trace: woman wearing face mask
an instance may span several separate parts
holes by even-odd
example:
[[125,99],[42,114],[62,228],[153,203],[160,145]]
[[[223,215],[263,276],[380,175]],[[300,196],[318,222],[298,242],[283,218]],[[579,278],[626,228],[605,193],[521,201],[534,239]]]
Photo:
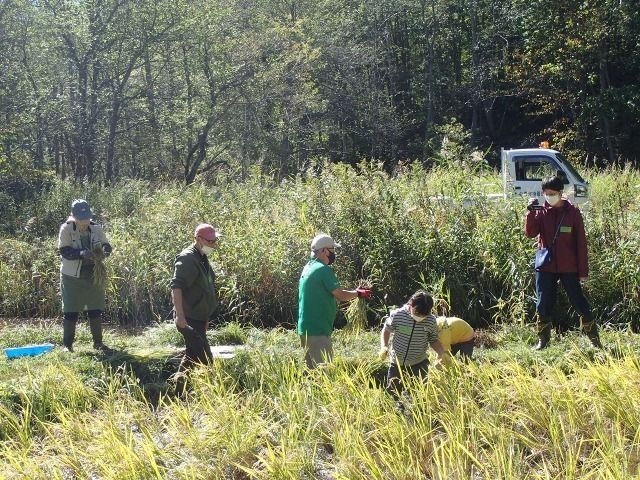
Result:
[[435,316],[431,314],[434,302],[432,297],[424,291],[415,292],[407,303],[401,307],[391,311],[384,324],[380,337],[380,346],[379,357],[383,359],[388,356],[389,364],[386,383],[388,392],[397,400],[401,392],[402,386],[401,378],[407,378],[407,376],[422,376],[426,378],[429,364],[427,353],[429,346],[435,350],[440,361],[448,354],[444,349],[439,339],[439,332]]
[[207,257],[216,248],[220,235],[211,224],[199,224],[194,230],[194,243],[182,251],[176,258],[174,268],[174,275],[170,283],[172,301],[174,306],[174,318],[176,327],[183,336],[185,340],[186,351],[178,369],[176,390],[176,394],[182,394],[185,386],[184,373],[196,363],[209,364],[212,358],[210,346],[207,339],[206,334],[208,323],[217,310],[218,302],[215,284],[215,275]]
[[71,213],[67,220],[60,226],[58,241],[58,250],[61,257],[61,289],[63,316],[63,346],[66,351],[72,352],[75,338],[76,326],[80,313],[86,311],[95,349],[109,351],[103,343],[101,314],[105,307],[105,286],[96,284],[94,280],[94,252],[102,250],[105,257],[110,255],[112,249],[102,227],[91,220],[93,215],[91,208],[86,200],[77,199],[72,202]]
[[558,176],[544,179],[541,186],[545,200],[544,205],[538,208],[536,199],[530,200],[525,219],[525,236],[532,238],[538,237],[538,249],[548,248],[553,252],[550,263],[536,269],[537,321],[538,342],[534,349],[539,350],[546,348],[550,340],[552,326],[551,317],[556,301],[558,282],[562,283],[564,289],[571,303],[580,316],[580,330],[588,336],[592,345],[597,348],[602,348],[597,325],[593,318],[590,305],[581,288],[581,282],[586,281],[588,274],[588,259],[587,244],[583,220],[580,210],[562,196],[563,182]]

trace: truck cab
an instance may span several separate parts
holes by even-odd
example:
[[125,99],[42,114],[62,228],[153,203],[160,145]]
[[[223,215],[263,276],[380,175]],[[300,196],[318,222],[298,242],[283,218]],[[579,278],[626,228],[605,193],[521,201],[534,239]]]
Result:
[[582,209],[586,208],[589,198],[589,185],[569,162],[558,151],[547,148],[507,149],[502,148],[501,153],[501,172],[503,177],[504,195],[514,194],[529,197],[542,198],[541,184],[542,180],[548,177],[555,176],[562,178],[565,185],[563,193],[572,203],[579,205]]

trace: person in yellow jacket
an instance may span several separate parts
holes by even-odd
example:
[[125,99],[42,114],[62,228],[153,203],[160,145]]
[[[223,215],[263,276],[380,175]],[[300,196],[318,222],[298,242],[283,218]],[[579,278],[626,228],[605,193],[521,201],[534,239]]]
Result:
[[436,321],[439,333],[439,339],[445,351],[449,352],[452,357],[459,352],[460,358],[464,360],[471,359],[473,353],[475,337],[475,331],[467,322],[460,318],[456,317],[446,317],[442,316],[436,318]]

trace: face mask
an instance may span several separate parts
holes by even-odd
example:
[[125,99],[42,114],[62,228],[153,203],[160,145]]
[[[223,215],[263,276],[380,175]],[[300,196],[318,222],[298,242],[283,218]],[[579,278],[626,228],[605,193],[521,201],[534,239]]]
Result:
[[209,246],[203,245],[201,249],[205,255],[208,255],[212,253],[214,249],[212,249],[214,248]]
[[425,320],[426,316],[418,316],[412,313],[411,312],[411,316],[415,322],[421,322]]
[[546,201],[552,206],[556,205],[559,201],[560,199],[560,195],[544,195]]
[[330,265],[334,263],[336,256],[335,252],[329,252],[328,255],[328,265]]

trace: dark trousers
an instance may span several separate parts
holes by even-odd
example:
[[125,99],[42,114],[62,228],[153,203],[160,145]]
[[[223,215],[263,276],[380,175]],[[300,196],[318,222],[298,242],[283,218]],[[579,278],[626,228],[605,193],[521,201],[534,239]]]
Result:
[[429,363],[427,359],[417,364],[413,365],[400,366],[394,363],[390,363],[389,366],[387,376],[387,384],[386,389],[396,401],[398,399],[403,389],[402,382],[402,378],[408,378],[409,376],[420,377],[426,380],[427,376]]
[[536,274],[536,290],[537,296],[536,309],[539,315],[544,318],[550,316],[557,300],[557,290],[558,282],[562,283],[564,289],[570,302],[577,312],[583,317],[588,320],[592,319],[591,309],[588,301],[583,293],[577,273],[557,273],[538,271]]
[[[75,338],[77,322],[79,318],[80,312],[63,312],[63,345],[68,348],[72,349]],[[92,335],[94,346],[98,346],[102,345],[103,338],[102,333],[101,315],[102,311],[100,310],[88,310],[87,313],[90,329]]]
[[451,345],[451,356],[455,356],[459,351],[461,359],[471,359],[473,354],[475,339],[473,338],[465,342],[456,343]]
[[178,328],[179,332],[183,335],[185,342],[186,350],[179,367],[178,372],[183,372],[189,369],[196,363],[205,365],[211,363],[212,359],[211,348],[206,337],[207,323],[187,318],[188,327],[184,328]]

